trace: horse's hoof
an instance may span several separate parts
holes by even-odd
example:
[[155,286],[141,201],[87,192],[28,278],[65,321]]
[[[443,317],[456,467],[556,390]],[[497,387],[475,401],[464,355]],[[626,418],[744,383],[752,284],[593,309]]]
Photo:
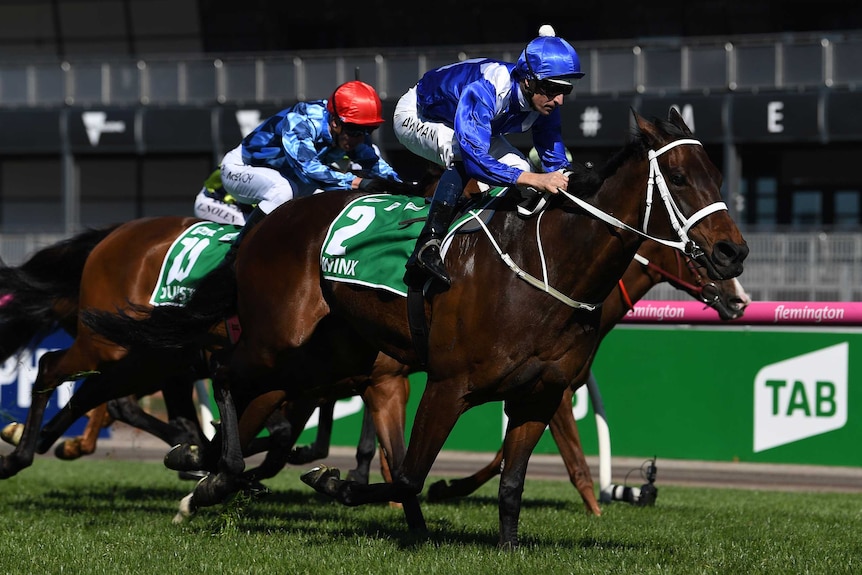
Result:
[[24,429],[24,424],[13,422],[4,427],[0,433],[0,438],[7,443],[15,446],[19,445]]
[[181,480],[199,481],[208,475],[208,472],[200,470],[193,471],[178,471],[178,478]]
[[200,470],[204,468],[203,461],[203,456],[199,445],[178,444],[169,450],[164,459],[164,465],[169,469],[176,471],[191,472]]
[[301,480],[319,492],[324,494],[331,495],[335,493],[337,486],[340,481],[340,471],[336,468],[330,468],[325,465],[320,465],[301,475]]
[[80,458],[82,454],[79,438],[75,438],[64,441],[57,445],[54,452],[56,457],[62,460],[72,460]]
[[240,490],[239,482],[238,478],[226,473],[211,473],[201,480],[195,487],[193,491],[194,499],[193,509],[211,506],[224,503],[227,498]]
[[314,449],[308,446],[304,446],[292,449],[287,457],[287,462],[292,465],[303,465],[322,458],[315,451]]
[[271,494],[271,490],[263,484],[258,481],[246,480],[241,480],[241,489],[244,494],[255,499]]
[[441,480],[429,485],[427,496],[427,501],[433,503],[442,501],[449,498],[446,494],[448,488],[448,484],[446,480]]
[[172,521],[173,524],[179,524],[192,517],[195,512],[192,506],[192,502],[193,492],[183,498],[180,503],[178,512],[174,517]]

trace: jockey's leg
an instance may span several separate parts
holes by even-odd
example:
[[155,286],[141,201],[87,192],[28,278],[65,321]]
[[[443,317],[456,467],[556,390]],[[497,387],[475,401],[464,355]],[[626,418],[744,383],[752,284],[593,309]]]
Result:
[[456,168],[450,167],[442,175],[432,197],[429,214],[425,224],[419,236],[413,253],[407,261],[406,266],[405,282],[411,285],[421,281],[423,275],[428,274],[438,279],[447,285],[451,285],[451,281],[441,257],[441,243],[451,225],[455,211],[455,205],[463,190],[463,180]]

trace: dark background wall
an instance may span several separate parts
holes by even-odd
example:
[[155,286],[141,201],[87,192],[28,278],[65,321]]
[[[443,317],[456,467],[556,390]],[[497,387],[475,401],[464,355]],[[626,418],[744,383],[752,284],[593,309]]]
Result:
[[209,51],[240,50],[281,50],[387,46],[410,46],[520,42],[535,36],[538,26],[547,22],[556,26],[558,34],[573,42],[606,39],[625,39],[649,36],[697,36],[849,29],[862,27],[862,5],[856,0],[791,1],[785,0],[664,0],[657,2],[622,0],[533,1],[515,0],[438,0],[422,3],[364,0],[357,2],[322,0],[314,3],[315,9],[294,6],[293,2],[271,2],[264,0],[248,0],[226,6],[219,0],[200,0],[201,28],[204,38],[204,48]]
[[253,0],[230,2],[223,0],[0,0],[0,59],[25,57],[68,58],[80,56],[144,56],[156,53],[203,53],[286,51],[378,47],[412,47],[523,42],[534,37],[540,24],[550,23],[577,47],[578,42],[649,37],[716,36],[862,29],[862,4],[857,0],[821,0],[817,2],[792,0],[663,0],[659,2],[628,0],[527,1],[523,0],[436,0],[424,3],[384,0],[319,0],[312,2]]

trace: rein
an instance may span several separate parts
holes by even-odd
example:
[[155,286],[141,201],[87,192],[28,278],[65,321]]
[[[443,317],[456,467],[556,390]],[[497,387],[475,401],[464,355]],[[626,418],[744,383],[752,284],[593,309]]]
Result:
[[[689,238],[687,232],[698,222],[714,212],[727,209],[725,202],[716,202],[703,208],[686,218],[673,200],[658,164],[658,157],[678,145],[703,145],[696,139],[680,139],[669,143],[657,150],[649,150],[650,171],[646,193],[646,207],[643,231],[633,228],[622,221],[562,189],[557,189],[563,195],[595,217],[613,225],[633,232],[645,238],[673,248],[692,258],[696,258],[704,254],[702,249]],[[517,276],[531,285],[547,293],[572,308],[594,311],[600,307],[601,303],[590,303],[574,300],[548,284],[546,261],[540,235],[540,227],[541,219],[545,212],[541,211],[538,215],[536,229],[537,244],[542,268],[543,279],[536,278],[518,266],[509,255],[503,252],[476,211],[470,211],[471,217],[476,219],[500,257]],[[655,187],[658,187],[660,197],[663,201],[667,210],[671,224],[680,240],[676,241],[651,236],[647,232]],[[702,289],[682,281],[678,278],[673,278],[683,285],[688,286],[702,297]],[[627,297],[624,286],[620,284]],[[711,301],[716,301],[718,295]]]
[[[676,249],[693,258],[701,257],[704,251],[688,237],[688,231],[698,222],[713,213],[722,210],[728,210],[725,202],[715,202],[699,210],[686,219],[671,196],[665,180],[658,164],[658,157],[669,150],[679,145],[702,145],[698,140],[690,139],[680,139],[669,143],[658,150],[649,150],[650,171],[646,193],[646,208],[643,227],[643,231],[636,229],[585,201],[572,195],[565,190],[558,188],[560,192],[574,203],[595,217],[617,227],[622,228],[662,244]],[[675,241],[651,236],[647,232],[653,199],[653,190],[658,187],[660,197],[663,201],[667,210],[671,224],[677,234],[679,241]]]
[[576,301],[549,285],[547,277],[547,269],[546,262],[539,232],[539,223],[545,212],[541,212],[538,217],[536,230],[538,247],[542,264],[543,280],[536,278],[518,266],[507,253],[503,253],[501,249],[492,236],[484,221],[479,217],[479,213],[475,211],[470,211],[471,217],[477,221],[501,258],[518,277],[533,286],[549,294],[570,307],[590,311],[594,311],[602,305]]

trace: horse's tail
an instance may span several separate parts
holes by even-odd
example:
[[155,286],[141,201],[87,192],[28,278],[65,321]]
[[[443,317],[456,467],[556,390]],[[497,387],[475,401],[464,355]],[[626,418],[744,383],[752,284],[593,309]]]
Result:
[[199,281],[192,296],[182,306],[166,305],[152,308],[148,305],[132,304],[125,310],[119,310],[115,313],[102,310],[82,310],[80,314],[82,323],[100,335],[125,348],[146,348],[152,350],[178,350],[224,343],[222,339],[211,336],[210,331],[218,324],[236,314],[237,287],[235,273],[232,265],[221,264]]
[[[94,247],[115,228],[89,230],[39,250],[18,267],[0,266],[0,360],[4,360],[25,346],[37,335],[45,335],[57,327],[57,322],[61,320],[59,309],[65,309],[67,314],[76,312],[83,268],[87,258]],[[66,305],[58,305],[64,300]]]

